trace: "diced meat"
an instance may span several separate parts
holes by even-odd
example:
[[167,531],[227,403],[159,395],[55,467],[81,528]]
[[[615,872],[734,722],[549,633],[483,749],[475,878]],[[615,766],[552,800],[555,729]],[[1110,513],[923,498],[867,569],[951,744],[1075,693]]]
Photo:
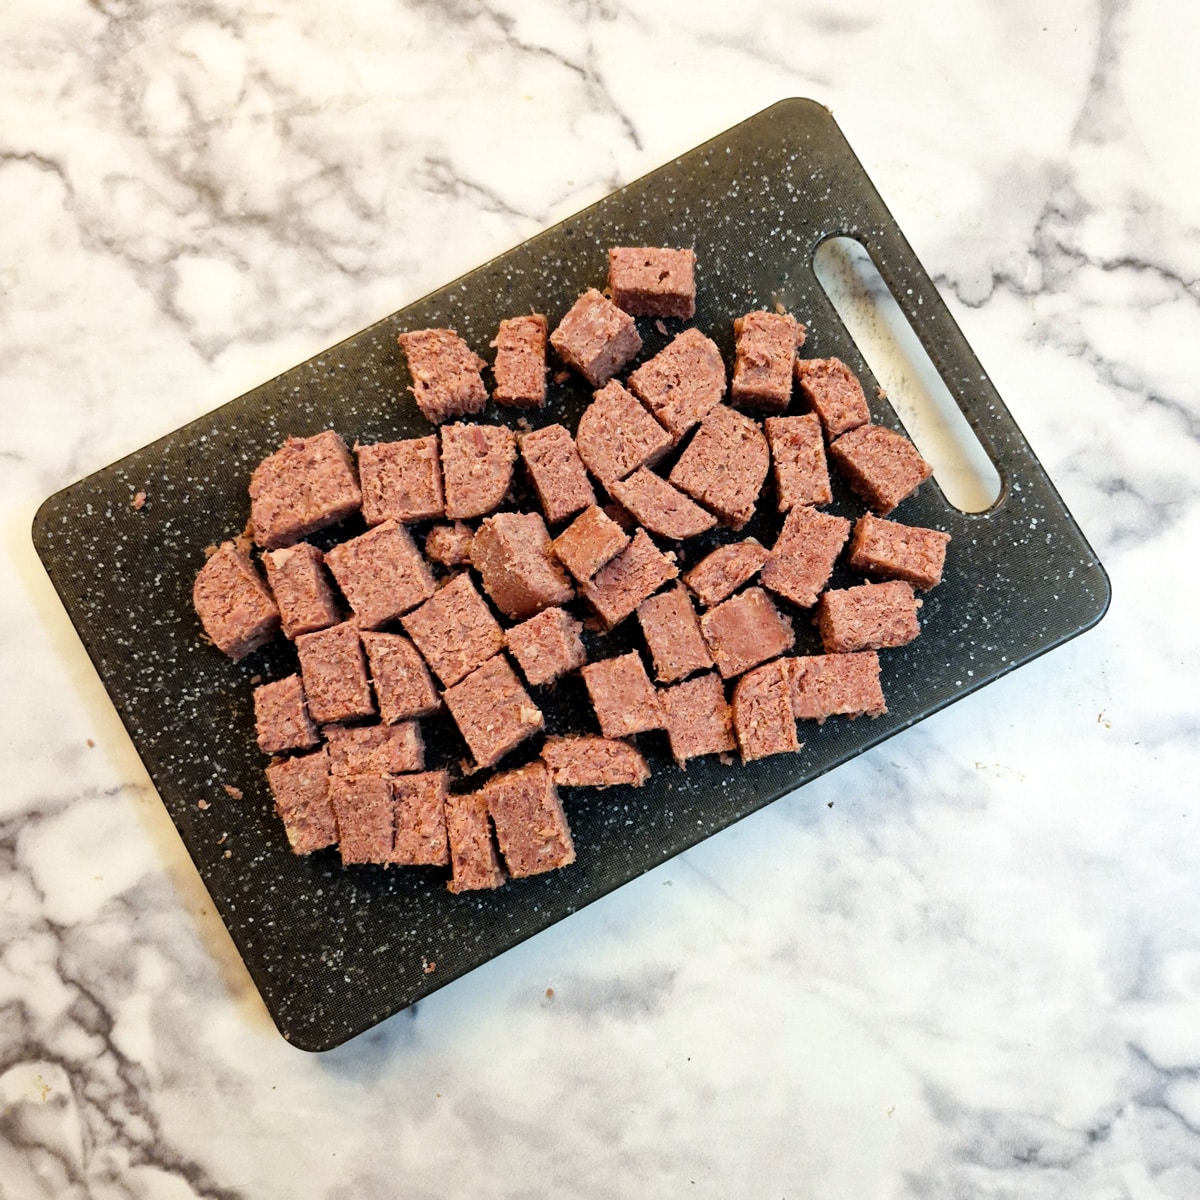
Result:
[[648,530],[668,539],[680,541],[696,536],[715,526],[716,520],[670,483],[646,468],[640,468],[624,480],[614,480],[609,486],[610,494]]
[[694,672],[711,668],[713,664],[688,593],[682,586],[677,585],[645,600],[637,609],[638,618],[655,666],[656,678],[661,682],[672,683]]
[[447,771],[432,771],[399,776],[391,782],[394,808],[394,838],[391,862],[398,865],[421,865],[444,866],[450,863],[445,809],[449,777]]
[[480,791],[461,794],[448,794],[445,800],[445,813],[452,870],[452,877],[448,885],[450,891],[456,893],[465,891],[497,888],[504,884],[506,878],[493,842],[485,797]]
[[554,554],[580,583],[585,583],[593,577],[598,570],[629,544],[629,535],[599,507],[592,505],[571,523],[551,544]]
[[681,767],[690,759],[704,755],[726,753],[736,748],[731,711],[727,702],[722,681],[718,673],[710,672],[662,690],[660,695],[664,708],[667,734],[674,759]]
[[614,303],[626,312],[636,316],[653,316],[689,319],[695,315],[695,252],[689,249],[634,247],[619,247],[609,249],[608,289]]
[[941,531],[889,521],[867,513],[856,522],[847,560],[851,567],[877,578],[906,580],[918,589],[927,590],[937,585],[941,580],[950,535]]
[[428,420],[437,425],[454,418],[480,413],[486,404],[488,396],[480,371],[485,364],[452,329],[426,329],[399,334],[397,341],[406,355],[412,380],[411,390],[418,408]]
[[329,794],[328,752],[323,747],[312,753],[280,760],[267,767],[266,776],[276,810],[283,822],[290,847],[295,854],[304,855],[335,844],[337,840],[336,821]]
[[560,607],[550,607],[507,630],[505,635],[507,648],[516,660],[529,684],[536,686],[550,683],[586,663],[586,652],[580,636],[582,624]]
[[268,642],[280,629],[280,613],[275,601],[250,560],[233,542],[225,542],[206,562],[197,575],[193,589],[194,606],[206,634],[218,649],[236,662]]
[[498,653],[504,646],[504,632],[476,588],[469,574],[464,572],[448,582],[422,605],[402,618],[404,629],[444,686],[452,686],[489,658]]
[[784,511],[803,505],[824,505],[832,501],[832,493],[820,421],[814,412],[797,416],[769,417],[764,423],[773,463],[779,510]]
[[680,333],[663,350],[633,371],[629,377],[629,388],[649,409],[676,441],[720,402],[726,392],[726,372],[724,362],[715,343],[697,329],[691,328]]
[[831,715],[866,716],[874,717],[887,712],[880,681],[880,662],[876,651],[863,652],[804,656],[786,659],[793,714],[798,719],[812,719],[822,722]]
[[756,422],[721,404],[713,409],[703,420],[698,431],[670,473],[670,481],[718,515],[723,523],[739,530],[751,518],[771,461],[766,438]]
[[542,759],[549,769],[556,785],[560,787],[587,787],[604,788],[623,785],[641,787],[651,775],[644,756],[632,745],[624,741],[591,735],[574,735],[548,738],[541,752]]
[[664,714],[657,692],[648,677],[640,656],[634,651],[624,655],[591,663],[582,668],[582,674],[603,735],[607,738],[619,738],[646,730],[664,728]]
[[704,607],[710,607],[726,599],[758,572],[769,557],[769,553],[755,538],[748,538],[721,546],[711,552],[683,576],[684,580]]
[[393,442],[356,446],[362,495],[363,518],[368,525],[376,525],[390,519],[400,523],[420,521],[441,517],[445,509],[437,436],[430,436]]
[[632,614],[640,604],[666,582],[677,577],[679,573],[676,563],[658,550],[645,531],[639,528],[628,545],[595,573],[590,581],[581,585],[580,591],[604,622],[607,628],[611,629]]
[[885,427],[867,424],[845,433],[830,445],[829,454],[852,488],[878,515],[885,516],[932,474],[932,466],[925,461],[912,443],[900,433]]
[[370,664],[370,671],[379,705],[381,719],[387,725],[432,714],[440,707],[440,699],[426,664],[412,643],[403,635],[377,632],[365,632],[360,636]]
[[765,661],[784,653],[794,645],[794,632],[790,620],[781,615],[762,588],[752,587],[710,609],[700,619],[701,629],[722,679],[732,678]]
[[594,387],[601,387],[641,350],[642,342],[633,318],[593,288],[589,288],[574,304],[550,336],[549,341],[562,361],[579,372]]
[[794,365],[794,377],[812,412],[817,415],[829,440],[870,421],[870,412],[860,381],[841,360],[836,358],[804,360],[797,358]]
[[253,695],[258,747],[264,754],[275,754],[311,748],[320,742],[319,733],[308,712],[301,678],[297,673],[255,688]]
[[797,347],[804,340],[804,327],[788,314],[755,311],[735,319],[736,355],[731,391],[732,402],[737,405],[772,412],[783,412],[787,407],[791,398],[793,364]]
[[596,498],[573,438],[564,425],[552,424],[526,434],[519,439],[521,453],[547,521],[555,524],[596,503]]
[[249,486],[251,529],[255,543],[265,549],[275,549],[294,543],[323,528],[341,521],[360,509],[362,498],[349,451],[341,437],[334,431],[328,430],[307,438],[289,437],[282,448],[266,458],[254,469]]
[[323,568],[323,555],[315,546],[304,542],[267,552],[262,555],[268,583],[279,608],[283,632],[290,640],[301,634],[325,628],[339,621],[340,616],[337,604]]
[[343,864],[386,864],[391,860],[394,842],[394,808],[390,781],[383,777],[358,775],[352,776],[332,777],[330,781],[330,797],[337,822],[339,850]]
[[545,608],[570,602],[575,592],[552,551],[549,536],[542,517],[536,513],[503,512],[484,520],[476,533],[471,551],[472,563],[481,576],[484,589],[500,610],[512,620],[524,620]]
[[654,464],[672,447],[672,437],[620,383],[613,381],[596,393],[592,402],[579,417],[575,438],[580,457],[591,474],[607,488],[616,480],[624,478],[640,467]]
[[575,861],[575,852],[569,827],[551,775],[544,763],[538,761],[517,769],[503,772],[492,777],[481,789],[496,832],[497,839],[510,879],[522,878],[562,868]]
[[392,725],[376,725],[354,726],[330,725],[323,728],[329,751],[330,774],[335,777],[358,775],[387,776],[424,770],[424,744],[418,721],[407,721]]
[[360,629],[375,629],[415,607],[434,593],[435,583],[429,568],[406,527],[389,520],[350,540],[333,547],[325,554],[325,561],[354,611]]
[[546,362],[547,318],[540,313],[501,320],[496,338],[492,343],[496,353],[493,371],[495,382],[493,397],[501,405],[519,408],[541,408],[546,400]]
[[345,622],[327,629],[299,636],[295,642],[310,716],[318,725],[337,723],[374,714],[374,707],[358,630],[354,622]]
[[475,530],[460,519],[452,524],[435,524],[428,532],[425,542],[425,554],[427,559],[447,567],[470,565],[470,552]]
[[442,466],[445,490],[445,515],[451,519],[475,518],[494,511],[504,499],[511,485],[516,453],[516,440],[511,430],[503,426],[464,423],[444,426],[440,431]]
[[799,506],[789,511],[769,558],[762,568],[759,577],[762,585],[802,608],[811,607],[830,578],[838,555],[850,532],[850,522],[845,518],[822,512],[810,506]]
[[733,722],[743,762],[748,762],[772,755],[797,751],[801,748],[793,715],[785,660],[778,659],[759,666],[740,678],[735,686],[732,701]]
[[444,691],[444,699],[478,766],[492,766],[518,745],[543,727],[543,716],[523,687],[503,653],[490,659],[459,683]]
[[869,583],[850,588],[825,591],[818,602],[816,619],[826,653],[840,653],[902,646],[914,640],[920,633],[917,614],[921,601],[915,597],[912,586],[907,581],[890,581],[877,584]]

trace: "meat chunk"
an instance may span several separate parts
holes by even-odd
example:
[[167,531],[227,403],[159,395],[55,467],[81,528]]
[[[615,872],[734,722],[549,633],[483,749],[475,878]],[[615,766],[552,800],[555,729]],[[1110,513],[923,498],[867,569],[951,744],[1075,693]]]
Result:
[[860,426],[844,434],[831,444],[829,453],[835,464],[853,489],[877,515],[886,516],[932,474],[932,466],[924,460],[913,444],[901,434],[886,427],[868,424]]
[[571,523],[551,544],[554,554],[580,583],[585,583],[593,577],[597,571],[628,545],[630,538],[615,521],[593,504]]
[[552,551],[549,536],[541,516],[536,513],[504,512],[484,520],[475,535],[471,554],[473,566],[480,573],[485,591],[501,611],[512,620],[524,620],[547,607],[565,604],[573,598],[573,589]]
[[262,753],[275,754],[315,747],[320,741],[320,736],[308,713],[302,682],[298,673],[255,688],[253,697],[256,720],[257,743]]
[[758,572],[769,557],[769,553],[754,537],[717,547],[684,575],[684,581],[705,607],[710,607],[726,599]]
[[880,681],[880,662],[876,651],[862,652],[804,656],[786,659],[793,714],[798,719],[812,719],[822,723],[831,715],[868,716],[874,717],[887,712]]
[[496,338],[492,343],[496,353],[493,371],[495,382],[493,397],[501,405],[518,408],[541,408],[546,402],[546,362],[547,318],[540,313],[501,320]]
[[634,651],[624,655],[591,663],[582,668],[582,674],[603,735],[607,738],[618,738],[652,729],[664,728],[664,715],[658,695],[647,675],[640,656]]
[[376,632],[364,632],[360,637],[368,659],[382,721],[388,725],[432,714],[440,707],[440,699],[426,664],[412,643],[402,635]]
[[281,613],[250,559],[232,542],[225,542],[206,562],[197,575],[193,588],[193,603],[206,635],[220,651],[236,662],[268,642],[279,630]]
[[847,519],[822,512],[809,506],[800,506],[789,511],[769,558],[762,568],[759,577],[762,585],[802,608],[811,607],[830,578],[838,555],[850,532],[850,523]]
[[645,531],[639,528],[627,546],[596,572],[590,581],[581,585],[580,591],[604,622],[607,628],[611,629],[632,614],[641,603],[668,581],[677,577],[679,573],[676,563],[657,549]]
[[713,409],[703,420],[698,431],[670,473],[670,481],[719,516],[723,524],[739,529],[751,518],[771,461],[766,438],[756,422],[721,404]]
[[722,679],[732,678],[767,660],[784,653],[794,645],[794,633],[790,620],[781,615],[762,588],[752,587],[710,609],[700,619],[701,629]]
[[522,878],[562,868],[575,861],[575,852],[570,830],[552,777],[545,764],[539,761],[492,776],[481,789],[496,832],[497,839],[510,879]]
[[440,430],[442,466],[445,490],[445,515],[451,519],[475,518],[494,511],[504,499],[511,485],[516,453],[516,442],[512,431],[505,427],[464,423],[445,426]]
[[715,526],[716,520],[670,483],[646,468],[640,468],[624,480],[614,481],[608,486],[612,496],[638,520],[647,530],[674,541],[680,541],[697,536]]
[[391,785],[388,779],[382,777],[359,775],[355,776],[330,777],[330,797],[337,823],[339,850],[343,864],[386,864],[391,860],[394,842],[394,808]]
[[329,794],[328,752],[323,747],[315,752],[280,760],[267,767],[266,776],[276,810],[282,820],[291,849],[296,855],[305,855],[335,844],[337,840],[336,820]]
[[562,608],[550,607],[523,622],[508,629],[505,635],[507,648],[516,660],[529,684],[536,686],[550,683],[586,663],[586,652],[580,637],[582,624]]
[[604,788],[615,786],[641,787],[651,775],[644,756],[632,745],[624,741],[591,735],[574,735],[548,738],[542,750],[541,756],[558,787],[587,787]]
[[445,513],[441,467],[437,436],[426,437],[383,443],[356,445],[362,500],[363,517],[368,525],[376,525],[388,520],[404,523],[439,518]]
[[488,394],[479,370],[486,364],[453,330],[436,328],[401,333],[397,340],[406,356],[412,381],[411,390],[418,408],[435,425],[448,420],[478,413],[486,406]]
[[656,463],[672,446],[672,437],[623,386],[614,381],[595,393],[593,400],[579,418],[575,438],[580,457],[591,474],[607,488],[616,480],[624,478],[640,467]]
[[898,647],[914,640],[920,633],[917,614],[921,601],[915,597],[912,586],[906,581],[889,581],[877,584],[869,583],[845,589],[830,590],[823,593],[817,605],[816,620],[826,654]]
[[447,888],[454,893],[472,890],[491,889],[502,886],[506,878],[492,839],[486,797],[479,791],[469,793],[447,795],[444,805],[451,860],[452,876]]
[[521,436],[519,441],[521,453],[547,522],[555,524],[596,503],[596,498],[573,438],[564,425],[552,424]]
[[823,505],[832,502],[832,493],[820,421],[814,412],[797,416],[769,417],[764,423],[773,463],[779,510],[784,511],[803,505]]
[[550,336],[549,341],[562,361],[579,372],[594,387],[601,387],[641,350],[642,342],[633,318],[593,288],[589,288],[574,304]]
[[352,622],[345,622],[327,629],[299,636],[295,642],[310,716],[318,725],[337,723],[374,714],[374,706],[357,625]]
[[710,669],[713,665],[688,593],[682,586],[677,585],[642,602],[637,611],[639,622],[654,663],[656,677],[660,682],[671,683],[697,671]]
[[619,247],[609,249],[608,289],[614,303],[626,312],[636,316],[653,316],[689,319],[695,315],[695,252],[689,249],[634,247]]
[[662,690],[660,695],[664,708],[667,734],[673,757],[679,766],[683,766],[692,758],[715,753],[726,753],[736,748],[731,711],[727,702],[722,681],[717,673],[710,672]]
[[402,618],[404,629],[444,686],[452,686],[504,647],[504,632],[476,588],[469,574],[463,573],[447,583],[422,605]]
[[503,653],[490,659],[460,682],[444,692],[444,699],[478,766],[492,766],[518,745],[544,727],[543,716],[523,687]]
[[391,781],[394,815],[393,848],[390,861],[398,865],[421,865],[444,866],[450,863],[445,809],[449,777],[447,771],[432,771],[399,776]]
[[324,729],[329,751],[330,774],[335,777],[358,775],[387,776],[424,770],[424,744],[418,721],[408,721],[392,725],[376,725],[354,726],[330,725]]
[[736,355],[731,391],[732,402],[737,405],[771,412],[782,412],[787,408],[791,397],[793,365],[797,346],[804,341],[804,329],[791,315],[756,311],[735,319]]
[[811,410],[819,419],[829,440],[870,421],[870,411],[859,380],[842,361],[836,358],[806,360],[797,358],[794,365],[794,377]]
[[360,509],[362,497],[348,448],[336,432],[328,430],[307,438],[289,437],[280,449],[262,461],[252,473],[249,489],[251,529],[255,543],[265,549],[275,549],[292,544],[319,530],[343,520]]
[[475,531],[461,519],[452,524],[437,524],[430,528],[425,541],[425,555],[427,559],[444,566],[450,567],[470,564],[470,551]]
[[338,607],[323,568],[323,556],[318,548],[303,542],[287,547],[265,552],[263,558],[267,580],[279,609],[283,632],[289,639],[327,627],[338,622],[340,618]]
[[929,590],[941,581],[950,535],[941,531],[893,522],[867,514],[856,522],[847,560],[852,568],[881,579],[903,579],[922,590]]
[[429,568],[406,527],[389,520],[348,541],[333,547],[325,554],[325,561],[354,611],[360,629],[375,629],[415,607],[433,594],[435,584]]
[[724,362],[715,343],[694,327],[682,332],[661,351],[629,375],[629,387],[676,441],[719,403],[726,392],[726,374]]
[[743,762],[748,762],[772,755],[798,751],[802,744],[798,741],[792,707],[785,660],[778,659],[763,664],[740,678],[735,686],[732,701],[733,722]]

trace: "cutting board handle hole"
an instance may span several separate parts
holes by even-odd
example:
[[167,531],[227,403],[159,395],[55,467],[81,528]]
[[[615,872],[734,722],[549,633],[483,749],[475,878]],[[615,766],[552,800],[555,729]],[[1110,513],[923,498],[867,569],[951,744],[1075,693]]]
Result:
[[855,237],[839,236],[824,240],[814,253],[813,266],[817,279],[913,442],[934,469],[934,477],[949,503],[964,513],[980,513],[994,506],[1002,492],[1000,476],[865,247]]

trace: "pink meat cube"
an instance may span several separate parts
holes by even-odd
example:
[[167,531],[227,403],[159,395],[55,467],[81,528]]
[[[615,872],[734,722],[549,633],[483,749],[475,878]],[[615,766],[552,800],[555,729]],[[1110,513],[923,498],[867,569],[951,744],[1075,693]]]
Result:
[[551,607],[508,629],[505,635],[508,650],[517,661],[528,683],[532,686],[548,684],[586,663],[586,653],[580,636],[582,624],[560,607]]
[[329,752],[330,774],[335,777],[358,775],[386,776],[424,770],[424,744],[419,725],[415,720],[391,725],[373,725],[355,726],[327,725],[324,730]]
[[441,517],[445,508],[437,436],[431,436],[394,442],[356,446],[362,495],[363,518],[368,525],[377,525],[389,519],[402,524]]
[[277,681],[261,685],[254,690],[253,696],[256,719],[257,743],[262,753],[273,754],[311,748],[320,742],[319,733],[308,712],[302,682],[299,675],[293,674]]
[[547,521],[555,524],[595,504],[596,498],[570,432],[562,425],[552,424],[519,437],[520,450]]
[[447,771],[432,771],[400,776],[392,780],[392,793],[394,808],[394,842],[390,861],[398,865],[421,865],[444,866],[450,864],[445,807],[447,798],[449,777]]
[[620,526],[599,507],[592,505],[571,523],[551,544],[554,554],[580,583],[585,583],[629,543],[630,539]]
[[485,407],[488,397],[480,372],[485,364],[452,329],[426,329],[399,334],[397,341],[406,355],[412,380],[411,390],[418,408],[435,425],[454,418],[478,413]]
[[641,350],[642,342],[633,318],[593,288],[589,288],[573,305],[548,339],[562,361],[579,372],[594,387],[601,387]]
[[545,608],[568,603],[574,596],[573,588],[553,553],[548,532],[540,513],[503,512],[484,520],[476,533],[472,547],[472,564],[481,576],[484,589],[502,613],[514,620],[524,620]]
[[343,864],[389,863],[392,857],[394,841],[394,808],[390,780],[380,777],[357,775],[330,778],[330,797],[337,823],[339,850]]
[[197,575],[193,589],[193,604],[206,634],[218,649],[236,662],[268,642],[279,630],[281,613],[250,559],[231,542],[225,542],[207,561]]
[[679,576],[678,567],[672,558],[659,551],[644,530],[638,529],[629,544],[598,571],[580,590],[610,630],[633,613],[641,603],[668,581]]
[[495,510],[503,501],[511,485],[516,453],[516,442],[512,431],[505,427],[464,423],[444,426],[441,431],[441,455],[445,494],[445,515],[451,519],[475,518]]
[[816,619],[826,654],[899,647],[913,641],[920,633],[917,614],[921,601],[915,597],[912,586],[907,581],[890,581],[824,592],[817,604]]
[[682,541],[696,536],[714,527],[716,522],[713,516],[691,500],[674,486],[647,468],[640,468],[623,480],[615,480],[607,486],[613,498],[635,517],[637,521],[649,531],[672,541]]
[[493,396],[498,404],[517,408],[539,408],[544,405],[546,396],[546,361],[547,319],[542,313],[501,320],[496,338],[491,344],[497,351],[493,370],[495,381]]
[[268,583],[279,608],[283,632],[289,639],[336,624],[340,619],[338,607],[323,567],[323,557],[319,549],[302,541],[291,546],[265,552],[262,556]]
[[704,418],[698,431],[670,473],[670,481],[718,515],[724,524],[739,530],[753,515],[758,497],[769,468],[770,459],[767,441],[756,421],[726,406],[718,405]]
[[478,766],[492,766],[518,745],[543,728],[543,716],[522,685],[503,653],[490,659],[460,682],[444,692],[444,699]]
[[830,578],[838,555],[850,533],[850,523],[847,519],[822,512],[810,506],[800,506],[789,511],[769,558],[762,568],[759,576],[762,585],[802,608],[811,607]]
[[642,602],[637,611],[639,622],[654,662],[656,677],[660,682],[673,683],[696,671],[707,670],[713,666],[694,608],[687,592],[682,586],[677,585]]
[[410,641],[402,635],[376,632],[364,632],[360,638],[366,652],[382,721],[388,725],[429,715],[440,708],[441,701],[424,660]]
[[708,610],[700,619],[701,628],[721,677],[729,680],[760,663],[784,653],[794,645],[794,633],[790,620],[782,616],[762,588],[752,587]]
[[640,787],[650,778],[650,770],[643,755],[628,742],[591,735],[574,735],[548,738],[540,755],[549,769],[556,785],[560,787],[593,787],[601,789],[619,785]]
[[814,719],[821,723],[830,715],[867,716],[875,717],[887,712],[880,681],[880,660],[875,650],[862,652],[804,656],[786,660],[794,716],[798,719]]
[[736,353],[731,392],[732,402],[736,405],[773,412],[782,412],[787,408],[791,398],[793,365],[797,346],[804,341],[804,327],[788,314],[755,311],[735,319]]
[[295,854],[304,855],[335,844],[337,840],[336,821],[329,794],[328,755],[323,747],[315,752],[278,761],[267,767],[266,776],[277,812],[283,822],[290,847]]
[[832,502],[832,493],[820,421],[814,412],[802,415],[766,418],[765,428],[774,468],[779,510],[784,511],[802,505],[823,505]]
[[770,556],[756,539],[747,538],[716,548],[682,577],[704,607],[710,607],[726,599],[758,572]]
[[733,722],[743,762],[748,762],[779,753],[797,752],[802,746],[797,737],[785,660],[779,659],[763,664],[741,677],[735,686],[732,703]]
[[636,316],[653,316],[689,319],[695,315],[695,252],[687,248],[618,247],[609,249],[608,288],[614,303],[626,312]]
[[794,367],[794,376],[811,410],[819,419],[827,436],[831,441],[849,430],[870,422],[870,412],[860,381],[840,359],[830,358],[810,360],[796,359]]
[[936,586],[941,580],[950,535],[941,531],[897,523],[868,514],[856,521],[847,561],[852,568],[881,579],[903,579],[922,591]]
[[480,790],[472,793],[448,794],[444,804],[452,870],[452,878],[447,886],[453,894],[465,891],[497,888],[503,885],[506,878],[493,842],[486,798]]
[[878,515],[885,516],[932,474],[932,466],[924,460],[913,444],[901,434],[885,427],[867,424],[852,429],[832,443],[829,450],[830,456],[851,487]]
[[310,716],[318,725],[337,723],[374,714],[374,706],[358,630],[354,622],[345,622],[331,628],[299,636],[295,642]]
[[481,789],[510,878],[522,878],[562,868],[575,861],[575,852],[569,827],[550,772],[544,763],[538,761],[517,769],[499,773],[486,782]]
[[404,629],[444,686],[451,686],[464,678],[474,669],[504,647],[504,633],[487,604],[477,590],[469,574],[463,573],[447,583],[422,605],[402,618]]
[[595,393],[592,403],[581,414],[577,425],[575,438],[580,457],[591,474],[607,488],[616,480],[624,478],[640,467],[654,465],[673,445],[673,438],[620,383],[613,381]]
[[646,672],[640,656],[634,651],[624,655],[591,663],[582,668],[582,674],[603,735],[607,738],[618,738],[652,729],[664,728],[664,716],[660,699]]
[[709,672],[660,691],[665,714],[666,729],[673,757],[681,767],[692,758],[705,755],[726,753],[736,749],[731,710],[726,700],[724,686],[717,672]]
[[715,343],[694,327],[683,331],[661,351],[630,374],[628,386],[676,441],[720,403],[726,392],[726,372],[724,362]]
[[433,594],[435,585],[429,568],[406,527],[389,520],[348,541],[333,547],[325,554],[325,561],[354,611],[360,629],[375,629],[415,607]]

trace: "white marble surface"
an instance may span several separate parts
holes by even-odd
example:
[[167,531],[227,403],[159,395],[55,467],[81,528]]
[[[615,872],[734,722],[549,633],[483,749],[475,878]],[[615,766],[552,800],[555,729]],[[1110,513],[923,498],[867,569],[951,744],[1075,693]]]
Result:
[[[4,787],[0,789],[0,1198],[613,1196],[1175,1198],[1200,1197],[1200,732],[1194,688],[1200,653],[1183,549],[1200,539],[1200,420],[1195,363],[1200,337],[1200,201],[1194,142],[1200,107],[1200,9],[1188,0],[728,4],[454,0],[418,2],[14,0],[0,11],[0,350]],[[328,345],[783,96],[809,94],[830,106],[1111,575],[1113,608],[1098,628],[670,863],[335,1052],[312,1057],[278,1037],[33,552],[28,525],[44,496]]]

